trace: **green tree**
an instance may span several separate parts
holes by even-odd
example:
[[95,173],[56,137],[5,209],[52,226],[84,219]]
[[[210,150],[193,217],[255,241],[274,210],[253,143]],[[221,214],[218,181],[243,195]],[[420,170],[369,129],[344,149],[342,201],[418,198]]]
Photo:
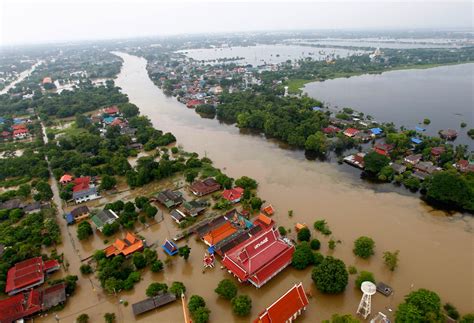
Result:
[[302,242],[296,246],[295,251],[293,254],[292,259],[292,266],[298,270],[302,270],[315,263],[315,256],[308,243],[306,242]]
[[185,245],[185,246],[179,248],[178,251],[178,255],[184,259],[187,260],[189,257],[191,249],[189,246]]
[[256,180],[246,176],[242,176],[242,177],[238,179],[235,181],[235,185],[244,189],[249,190],[256,189],[258,185]]
[[146,267],[147,263],[147,261],[145,257],[142,253],[138,252],[135,252],[132,257],[132,260],[134,265],[137,269],[141,269]]
[[472,211],[474,210],[474,176],[469,177],[458,174],[455,170],[451,171],[445,171],[437,172],[430,177],[426,182],[426,195],[428,199],[441,203],[451,207],[463,208]]
[[80,266],[80,270],[82,274],[87,275],[92,273],[93,271],[91,266],[87,264],[84,264]]
[[31,193],[31,186],[27,184],[22,184],[21,186],[20,184],[18,191],[17,189],[17,194],[22,197],[25,198],[27,198]]
[[162,261],[161,260],[158,260],[154,261],[151,265],[151,271],[157,273],[155,272],[159,272],[163,270],[164,266]]
[[205,323],[209,322],[209,319],[210,311],[208,308],[204,307],[198,307],[192,314],[193,322],[200,323]]
[[89,316],[86,314],[82,314],[80,315],[76,318],[76,322],[79,323],[88,323],[89,321]]
[[419,179],[415,177],[411,176],[403,180],[403,183],[405,187],[414,192],[415,192],[420,188],[421,184]]
[[355,240],[354,244],[354,248],[353,250],[354,254],[362,258],[366,259],[375,253],[374,252],[375,242],[371,238],[364,236],[362,236]]
[[257,211],[260,210],[261,206],[262,206],[263,202],[259,197],[255,197],[255,196],[250,199],[250,205],[252,209],[253,210]]
[[279,232],[281,236],[286,236],[287,232],[287,231],[283,226],[279,226],[278,229]]
[[47,201],[52,199],[53,195],[53,193],[50,186],[47,182],[41,181],[39,181],[35,186],[37,193],[35,196],[35,200]]
[[320,155],[325,155],[328,149],[328,145],[326,137],[322,132],[319,131],[314,134],[308,136],[305,142],[305,149],[308,151],[313,152]]
[[464,315],[459,322],[460,323],[474,323],[474,313],[471,313]]
[[176,295],[176,297],[179,297],[186,292],[186,288],[183,283],[178,281],[174,281],[171,285],[169,289],[170,292]]
[[304,241],[308,242],[309,241],[311,237],[311,233],[309,229],[305,227],[301,229],[300,229],[297,235],[298,240],[300,241]]
[[374,175],[379,173],[383,168],[389,164],[390,160],[389,158],[374,151],[371,151],[364,156],[364,160],[365,170],[366,171]]
[[199,171],[194,169],[190,169],[185,172],[185,178],[186,182],[191,183],[192,183],[199,174]]
[[236,315],[241,316],[248,316],[250,313],[252,306],[252,301],[250,297],[246,295],[241,295],[234,297],[231,302],[233,311]]
[[102,233],[107,237],[111,236],[120,230],[120,224],[121,223],[117,222],[110,223],[112,224],[107,223],[103,226]]
[[324,320],[323,323],[360,323],[360,321],[349,314],[342,315],[338,314],[333,314],[331,318],[331,320]]
[[197,295],[192,295],[189,300],[188,303],[188,308],[191,314],[197,310],[198,308],[205,307],[206,305],[205,301],[201,296]]
[[319,291],[323,293],[332,294],[340,293],[344,291],[348,283],[348,273],[345,265],[343,261],[332,257],[328,256],[317,266],[313,269],[312,274],[312,278],[315,284]]
[[446,312],[447,315],[451,318],[455,320],[458,320],[460,316],[459,312],[458,311],[455,306],[448,302],[443,307]]
[[116,317],[115,313],[105,313],[104,315],[104,319],[106,323],[112,323],[116,322]]
[[393,252],[387,251],[383,253],[383,257],[385,265],[389,268],[390,271],[394,271],[396,268],[398,264],[398,260],[399,250],[397,250]]
[[148,297],[152,297],[157,295],[161,293],[164,293],[168,291],[168,286],[164,283],[151,283],[146,290],[146,294]]
[[91,226],[89,222],[85,221],[83,221],[78,225],[77,232],[77,236],[79,240],[84,240],[88,238],[92,235],[93,235],[93,231]]
[[425,289],[419,289],[408,294],[405,298],[405,302],[400,304],[396,312],[395,317],[395,322],[438,322],[441,318],[441,302],[439,296],[435,293]]
[[135,105],[131,103],[124,103],[120,105],[119,104],[119,109],[125,118],[131,118],[139,115],[139,108]]
[[237,286],[229,279],[224,279],[219,282],[219,283],[215,291],[218,295],[228,300],[230,300],[234,298],[237,294]]
[[220,185],[226,189],[230,189],[232,187],[233,179],[229,177],[224,174],[220,173],[215,178],[215,179]]
[[360,272],[355,282],[356,286],[360,288],[362,283],[366,281],[371,281],[369,282],[375,283],[375,279],[373,273],[366,271],[360,271]]
[[117,183],[117,179],[116,181],[115,177],[111,176],[104,174],[101,179],[101,183],[99,187],[102,190],[109,190],[115,187]]
[[149,218],[155,218],[153,217],[157,214],[158,210],[157,208],[149,204],[147,204],[144,210],[146,214]]
[[319,250],[321,245],[320,241],[317,239],[312,239],[310,243],[310,246],[312,250]]

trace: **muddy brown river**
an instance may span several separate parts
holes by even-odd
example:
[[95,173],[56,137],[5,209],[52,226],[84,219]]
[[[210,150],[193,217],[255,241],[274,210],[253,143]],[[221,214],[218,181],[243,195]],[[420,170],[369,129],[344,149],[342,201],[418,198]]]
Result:
[[[373,298],[372,313],[383,312],[393,317],[393,312],[406,294],[418,288],[427,288],[437,292],[444,302],[451,302],[463,313],[472,312],[474,308],[474,251],[473,218],[468,215],[456,214],[448,217],[442,212],[434,210],[414,196],[407,196],[396,193],[378,193],[337,169],[337,165],[306,160],[301,151],[286,150],[260,136],[241,134],[238,128],[200,117],[173,98],[168,98],[148,78],[145,59],[125,54],[119,54],[125,61],[116,83],[140,109],[141,113],[148,116],[157,128],[173,133],[185,150],[192,151],[211,158],[217,166],[234,178],[247,175],[259,181],[259,195],[278,210],[273,217],[278,225],[293,229],[296,222],[306,223],[311,226],[316,219],[326,219],[333,233],[332,238],[341,241],[332,252],[327,244],[330,238],[312,232],[322,243],[321,253],[343,259],[347,265],[373,272],[377,281],[383,281],[394,288],[394,294],[388,298],[377,293]],[[253,299],[252,315],[245,319],[234,317],[229,302],[217,298],[214,289],[222,278],[233,278],[217,264],[216,268],[203,272],[201,264],[206,247],[192,236],[188,243],[192,249],[188,262],[176,257],[163,273],[155,274],[145,270],[142,280],[132,292],[124,292],[117,296],[105,296],[97,282],[81,276],[77,293],[58,314],[61,322],[72,322],[81,313],[88,313],[92,322],[103,322],[103,313],[115,312],[120,322],[183,322],[182,303],[178,302],[136,318],[132,315],[131,304],[145,298],[145,290],[151,281],[183,281],[187,288],[187,295],[199,294],[204,297],[211,311],[210,322],[248,322],[296,283],[302,281],[306,289],[313,293],[307,312],[297,320],[303,322],[319,322],[335,313],[355,313],[362,294],[354,285],[355,275],[351,275],[345,293],[329,296],[318,293],[312,283],[310,269],[301,271],[288,268],[260,289],[239,285],[239,293],[247,294]],[[177,233],[176,226],[165,212],[165,221],[140,231],[148,243],[159,242]],[[369,260],[357,259],[352,252],[353,240],[362,235],[371,236],[376,242],[376,254]],[[384,265],[382,255],[385,250],[400,250],[399,267],[392,273]],[[104,246],[103,237],[95,236],[92,241],[78,247],[82,256]],[[55,321],[50,314],[39,321]],[[119,304],[120,299],[130,302],[128,307]],[[290,209],[295,211],[293,217],[287,216]],[[163,252],[159,249],[159,258],[165,259]]]

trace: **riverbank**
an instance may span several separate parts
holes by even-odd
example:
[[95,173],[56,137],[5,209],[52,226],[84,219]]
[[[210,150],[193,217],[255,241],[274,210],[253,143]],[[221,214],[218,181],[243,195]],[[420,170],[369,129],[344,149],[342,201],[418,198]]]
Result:
[[400,66],[387,69],[383,71],[377,71],[373,72],[367,71],[366,72],[336,73],[330,77],[323,79],[313,79],[309,80],[299,79],[291,79],[287,81],[288,90],[290,94],[300,94],[304,91],[302,89],[306,84],[314,82],[323,82],[327,80],[331,80],[339,78],[348,78],[356,76],[367,75],[379,75],[384,73],[393,71],[410,70],[420,70],[427,69],[444,66],[462,65],[467,64],[474,63],[474,61],[470,61],[468,62],[459,62],[443,64],[436,64],[412,65]]
[[[145,59],[125,54],[119,54],[125,61],[116,83],[139,108],[142,114],[147,115],[159,129],[173,132],[182,146],[188,151],[196,151],[202,156],[209,156],[219,168],[224,169],[229,176],[238,177],[245,173],[259,182],[259,194],[264,199],[271,202],[277,210],[274,221],[290,229],[297,222],[311,224],[317,219],[326,218],[335,238],[342,241],[332,253],[327,249],[328,238],[317,236],[323,243],[323,254],[328,252],[350,265],[355,264],[359,269],[373,271],[377,280],[385,281],[396,289],[395,294],[389,298],[378,295],[374,298],[373,311],[392,309],[412,290],[423,287],[434,290],[445,300],[457,305],[461,312],[472,311],[472,296],[470,292],[474,287],[471,278],[473,266],[470,260],[473,251],[471,247],[473,222],[472,218],[457,214],[447,217],[415,198],[394,193],[377,193],[351,181],[334,169],[332,164],[308,162],[300,152],[280,149],[276,143],[259,136],[241,134],[238,128],[208,119],[203,119],[173,98],[167,97],[153,83],[148,77]],[[253,315],[272,302],[296,281],[301,281],[314,292],[307,314],[301,318],[303,322],[320,321],[328,318],[334,313],[354,313],[362,294],[354,286],[352,280],[344,294],[335,296],[322,295],[315,290],[308,271],[298,271],[291,269],[280,274],[260,291],[248,286],[239,286],[242,292],[250,295],[253,300]],[[227,304],[217,299],[213,289],[221,278],[231,278],[227,273],[216,270],[211,274],[201,274],[193,268],[184,268],[179,265],[172,270],[163,272],[163,278],[167,281],[180,280],[185,283],[189,293],[203,295],[211,310],[211,319],[218,317],[223,320],[240,321],[232,315]],[[376,242],[376,257],[368,261],[362,261],[355,258],[351,250],[352,241],[360,235],[370,235]],[[383,250],[400,250],[400,267],[394,274],[385,269],[380,258]],[[160,310],[160,314],[170,318],[180,319],[181,307],[173,305],[169,308]],[[448,282],[442,279],[446,272],[458,272],[453,281]],[[194,246],[194,242],[190,240],[193,251],[197,257],[202,246]],[[288,210],[294,210],[294,216],[290,218],[287,214]],[[205,290],[201,286],[212,286]],[[471,282],[471,286],[466,286],[466,282]],[[192,280],[185,279],[192,276]]]

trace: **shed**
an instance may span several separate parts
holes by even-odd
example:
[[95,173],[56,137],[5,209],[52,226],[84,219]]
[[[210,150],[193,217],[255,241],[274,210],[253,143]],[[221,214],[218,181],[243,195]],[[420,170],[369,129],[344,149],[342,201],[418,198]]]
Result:
[[160,307],[172,302],[176,300],[176,295],[172,293],[163,293],[165,294],[158,295],[154,297],[146,299],[137,303],[133,304],[132,305],[132,309],[135,316],[139,315],[152,310]]

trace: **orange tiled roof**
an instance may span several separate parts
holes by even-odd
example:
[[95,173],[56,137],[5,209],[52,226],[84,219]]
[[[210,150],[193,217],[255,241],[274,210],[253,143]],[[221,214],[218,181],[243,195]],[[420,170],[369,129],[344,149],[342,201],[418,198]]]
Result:
[[221,241],[231,235],[237,231],[229,222],[225,222],[224,224],[217,228],[211,231],[202,238],[210,245],[213,245]]
[[124,240],[118,238],[113,244],[104,249],[107,258],[108,256],[123,254],[125,256],[140,250],[144,248],[143,241],[128,231]]
[[267,216],[262,213],[260,213],[257,219],[267,225],[268,225],[272,224],[273,220]]

